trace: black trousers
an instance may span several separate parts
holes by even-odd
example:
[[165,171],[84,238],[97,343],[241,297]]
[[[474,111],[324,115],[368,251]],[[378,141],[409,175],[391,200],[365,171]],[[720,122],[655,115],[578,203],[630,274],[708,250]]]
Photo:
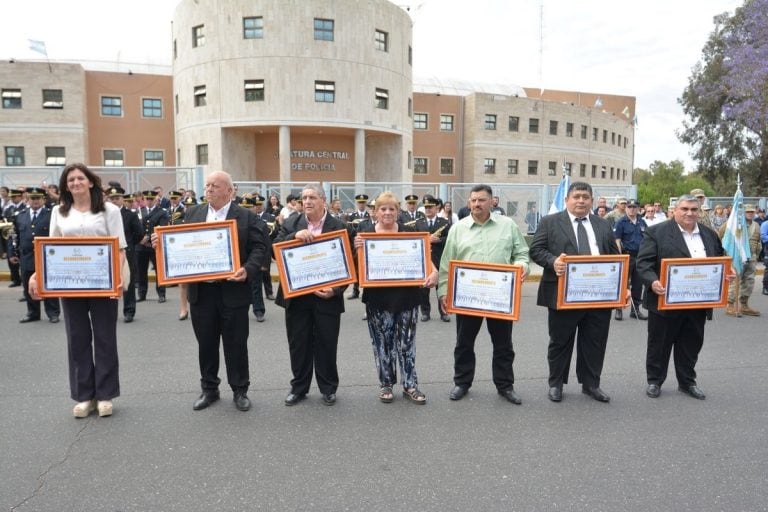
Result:
[[631,291],[631,296],[632,300],[637,307],[642,303],[642,295],[643,287],[642,280],[639,273],[638,274],[636,266],[637,260],[637,253],[629,253],[630,257],[629,270],[629,284]]
[[549,387],[559,387],[568,382],[574,343],[577,349],[576,364],[577,381],[586,387],[599,387],[610,323],[611,309],[556,310],[549,308],[548,313],[548,326],[550,339],[548,349],[549,377]]
[[[420,309],[421,313],[429,316],[431,314],[431,310],[430,295],[431,289],[427,288],[419,288],[420,302]],[[441,316],[446,314],[443,309],[442,304],[438,297],[437,304],[439,313]],[[437,288],[435,288],[435,293],[437,296]]]
[[60,304],[58,298],[48,298],[41,300],[34,300],[29,293],[29,281],[31,276],[34,272],[29,270],[25,270],[21,272],[24,295],[27,305],[27,315],[32,317],[41,318],[41,312],[40,303],[43,302],[45,311],[48,318],[56,317],[60,316]]
[[[484,319],[480,317],[456,314],[457,341],[454,351],[454,383],[458,386],[470,388],[474,379],[476,360],[474,346],[476,338]],[[490,335],[493,346],[492,367],[492,373],[493,381],[499,391],[512,388],[514,382],[513,363],[515,355],[511,339],[513,322],[505,320],[486,318],[486,327]]]
[[263,287],[264,291],[267,296],[274,296],[273,286],[271,272],[268,268],[267,270],[262,270],[261,275],[262,273],[262,277]]
[[304,394],[308,392],[311,384],[313,368],[319,391],[324,394],[336,393],[339,382],[337,366],[337,348],[341,313],[330,313],[319,307],[315,306],[314,302],[326,300],[315,296],[310,295],[292,299],[285,311],[285,321],[288,340],[292,373],[291,393]]
[[671,353],[674,347],[674,363],[678,385],[686,387],[696,384],[695,364],[703,344],[704,331],[706,320],[706,310],[683,310],[664,317],[653,311],[649,311],[647,356],[646,360],[647,380],[649,384],[663,384],[666,378]]
[[118,300],[109,298],[62,298],[62,305],[68,348],[69,376],[71,398],[79,402],[93,399],[102,400],[109,400],[120,395],[116,327],[118,312]]
[[129,266],[131,276],[129,284],[123,293],[123,315],[135,315],[136,309],[136,287],[137,271],[136,254],[134,251],[126,252],[125,256]]
[[220,381],[218,374],[220,360],[218,347],[223,344],[223,349],[228,382],[234,393],[246,393],[249,386],[249,369],[247,343],[249,332],[248,304],[238,307],[229,307],[224,304],[221,283],[200,283],[197,302],[190,304],[191,321],[198,344],[198,352],[202,391],[207,393],[217,391]]
[[[156,257],[154,251],[140,250],[137,253],[137,278],[136,282],[138,286],[138,294],[140,298],[146,298],[148,290],[148,279],[149,263],[152,262],[153,268],[157,269]],[[159,297],[165,297],[166,292],[164,287],[156,283],[156,290]]]
[[253,313],[265,313],[264,295],[262,289],[263,275],[265,271],[258,271],[254,277],[249,282],[252,292],[252,297],[251,302]]

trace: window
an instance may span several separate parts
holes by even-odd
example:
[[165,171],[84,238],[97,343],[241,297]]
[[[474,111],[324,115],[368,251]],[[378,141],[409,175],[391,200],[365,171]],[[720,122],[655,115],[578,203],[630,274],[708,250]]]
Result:
[[549,123],[549,134],[552,135],[556,136],[558,133],[558,121],[551,120]]
[[586,140],[587,138],[587,133],[588,127],[585,125],[581,125],[581,138],[582,140]]
[[424,113],[414,113],[414,129],[419,130],[428,130],[428,114]]
[[326,19],[314,18],[314,40],[334,41],[334,20]]
[[101,99],[101,112],[102,116],[122,116],[122,101],[120,97],[114,97],[102,96]]
[[539,133],[539,119],[537,118],[530,118],[529,121],[529,133]]
[[598,128],[593,128],[592,133],[592,140],[594,141],[598,141]]
[[573,164],[569,162],[565,162],[564,165],[564,172],[569,176],[573,175],[572,174],[572,168]]
[[626,150],[627,145],[627,141],[628,141],[627,137],[624,137],[624,144],[623,146]]
[[412,117],[413,109],[413,102],[412,98],[409,97],[408,100],[408,108],[407,106],[408,112],[408,117]]
[[412,169],[413,161],[412,151],[408,151],[407,161],[408,169]]
[[208,144],[196,145],[196,165],[208,165]]
[[487,130],[496,130],[496,115],[492,114],[486,114],[485,116],[484,125],[484,129]]
[[611,132],[611,143],[612,145],[616,145],[616,134],[615,132]]
[[529,160],[528,163],[528,175],[537,175],[538,173],[538,161],[536,160]]
[[608,132],[607,130],[603,130],[602,142],[607,143],[607,136]]
[[375,91],[375,107],[381,109],[388,109],[388,98],[389,100],[388,90],[384,89],[376,88]]
[[440,158],[440,175],[454,175],[454,158]]
[[334,103],[335,99],[335,82],[315,81],[315,102],[321,102]]
[[380,51],[384,52],[388,52],[389,46],[388,33],[380,30],[375,30],[375,48]]
[[124,151],[112,149],[113,150],[103,150],[103,156],[104,166],[124,166]]
[[515,116],[509,116],[509,123],[508,127],[509,131],[514,132],[518,132],[519,130],[519,117]]
[[179,98],[177,93],[174,97],[175,114],[178,114],[179,112]]
[[604,179],[606,178],[607,171],[605,166],[602,166],[601,169],[601,178]]
[[412,48],[413,47],[409,45],[408,48],[408,64],[411,65],[412,65],[413,52]]
[[508,164],[507,166],[509,175],[516,175],[518,174],[518,170],[519,162],[517,159],[508,159]]
[[612,166],[610,169],[610,179],[614,179],[614,169]]
[[573,134],[574,124],[569,122],[570,123],[566,123],[566,137],[573,137]]
[[45,158],[46,156],[45,165],[48,166],[64,166],[66,161],[65,156],[65,147],[45,147]]
[[204,46],[205,44],[204,25],[200,25],[192,27],[192,44],[193,48]]
[[243,39],[263,39],[263,17],[259,16],[260,17],[243,17]]
[[440,127],[441,131],[454,131],[454,116],[449,114],[440,114]]
[[174,61],[178,56],[177,45],[177,42],[175,38],[172,45],[173,57]]
[[2,89],[2,107],[5,109],[21,109],[22,107],[21,89]]
[[426,175],[428,172],[428,159],[424,157],[414,157],[414,174],[422,175]]
[[485,158],[484,161],[484,174],[495,174],[496,170],[496,159],[492,158]]
[[626,169],[622,169],[622,180],[626,181]]
[[555,161],[549,161],[548,164],[548,175],[551,176],[556,176],[557,174],[557,162]]
[[148,118],[162,118],[162,100],[158,98],[142,98],[142,113],[143,117]]
[[200,86],[194,86],[194,107],[207,106],[207,92],[205,84]]
[[580,166],[579,176],[582,177],[586,177],[586,164],[581,163]]
[[42,105],[44,109],[63,109],[63,93],[61,89],[42,89]]
[[5,146],[5,166],[25,166],[24,147],[18,146]]
[[592,165],[591,173],[591,177],[594,178],[596,178],[597,172],[597,165]]
[[258,79],[256,80],[245,80],[244,84],[245,98],[245,102],[264,101],[264,79]]
[[161,150],[144,150],[144,167],[164,167],[164,152]]

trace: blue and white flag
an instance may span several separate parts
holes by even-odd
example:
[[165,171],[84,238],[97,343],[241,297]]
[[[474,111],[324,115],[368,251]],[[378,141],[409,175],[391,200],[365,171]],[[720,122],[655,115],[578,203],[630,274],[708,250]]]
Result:
[[45,42],[43,41],[28,39],[29,48],[34,51],[43,55],[47,57],[47,51]]
[[748,237],[748,231],[744,212],[743,199],[743,194],[738,187],[733,200],[733,206],[727,222],[722,242],[725,252],[733,259],[732,266],[737,275],[741,275],[743,268],[745,262],[751,258],[751,254]]
[[556,190],[553,201],[548,212],[550,214],[559,212],[565,210],[565,201],[570,183],[569,175],[564,173],[563,177]]

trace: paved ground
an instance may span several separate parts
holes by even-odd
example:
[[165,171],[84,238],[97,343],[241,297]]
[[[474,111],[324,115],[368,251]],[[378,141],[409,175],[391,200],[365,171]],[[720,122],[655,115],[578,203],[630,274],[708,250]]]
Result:
[[251,322],[250,354],[253,409],[245,414],[234,409],[229,391],[210,409],[196,413],[190,406],[198,393],[196,346],[189,321],[178,322],[177,288],[169,292],[169,303],[141,302],[135,324],[119,324],[122,396],[116,400],[114,417],[74,420],[68,395],[64,324],[17,324],[25,306],[17,302],[20,292],[0,282],[0,317],[5,335],[0,339],[0,441],[4,447],[0,475],[0,509],[20,511],[280,511],[284,510],[545,511],[768,511],[768,409],[765,398],[768,394],[768,297],[757,294],[753,301],[766,317],[735,319],[718,312],[709,324],[699,367],[699,383],[709,397],[702,403],[679,393],[672,375],[658,400],[644,396],[645,324],[634,320],[613,323],[602,386],[614,398],[608,406],[585,397],[573,381],[560,405],[547,401],[545,311],[535,305],[536,284],[525,284],[522,319],[514,328],[516,385],[524,400],[522,407],[509,404],[498,398],[490,378],[490,341],[484,332],[478,339],[478,376],[469,396],[461,402],[449,402],[455,325],[434,321],[418,325],[418,371],[427,406],[415,406],[398,396],[393,404],[379,404],[371,348],[359,301],[347,301],[339,350],[341,384],[336,407],[324,407],[315,388],[308,400],[290,409],[283,405],[290,375],[282,311],[269,302],[266,323]]

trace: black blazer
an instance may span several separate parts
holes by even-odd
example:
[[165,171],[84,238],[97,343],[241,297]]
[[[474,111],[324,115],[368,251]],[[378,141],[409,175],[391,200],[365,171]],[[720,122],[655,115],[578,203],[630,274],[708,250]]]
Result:
[[415,225],[415,231],[434,233],[440,229],[439,237],[441,239],[437,242],[430,244],[431,258],[433,264],[435,268],[439,268],[442,255],[450,226],[449,220],[435,215],[433,226],[430,230],[427,218],[418,218]]
[[[265,257],[268,245],[267,237],[259,227],[256,215],[232,201],[226,219],[235,219],[237,224],[238,246],[241,267],[245,268],[248,278],[244,282],[222,281],[222,296],[225,307],[237,307],[248,306],[251,301],[251,288],[249,282],[260,269]],[[185,223],[205,222],[208,209],[208,203],[190,207],[185,213]],[[198,299],[199,283],[189,283],[188,288],[188,298],[190,303],[195,304]]]
[[[543,272],[538,291],[537,305],[555,309],[557,305],[557,285],[558,279],[553,266],[555,260],[563,253],[571,255],[578,255],[578,249],[577,240],[568,214],[566,210],[561,212],[545,216],[541,220],[531,243],[529,253],[532,260],[543,268]],[[593,214],[589,214],[589,220],[594,231],[598,248],[601,255],[620,254],[609,222]]]
[[125,237],[127,245],[126,248],[126,253],[133,253],[137,244],[141,241],[144,235],[144,229],[138,215],[133,211],[125,207],[120,209],[122,217]]
[[34,224],[32,224],[32,212],[31,208],[24,209],[16,216],[15,221],[16,241],[14,255],[20,258],[20,270],[33,272],[35,271],[34,252],[34,245],[33,241],[35,237],[49,237],[49,232],[51,211],[47,208],[43,207],[38,210],[38,214]]
[[[663,316],[685,312],[685,310],[678,310],[658,311],[658,300],[659,296],[650,290],[651,284],[659,278],[661,260],[665,258],[690,258],[691,256],[679,227],[675,220],[671,219],[650,227],[646,231],[638,253],[636,267],[643,283],[648,290],[644,298],[644,305],[649,311],[653,311]],[[699,233],[702,239],[707,257],[724,256],[724,249],[716,231],[698,222]]]
[[[304,295],[289,299],[284,298],[281,285],[278,289],[275,304],[282,307],[287,308],[294,302],[300,302],[306,304],[311,303],[319,310],[328,314],[340,314],[345,312],[343,294],[348,285],[334,287],[334,296],[328,299],[323,299],[312,294]],[[277,236],[273,242],[277,243],[295,239],[295,233],[308,227],[305,214],[291,216],[283,222]],[[346,230],[352,244],[353,236],[346,224],[328,213],[327,212],[322,228],[322,233],[340,230]]]

